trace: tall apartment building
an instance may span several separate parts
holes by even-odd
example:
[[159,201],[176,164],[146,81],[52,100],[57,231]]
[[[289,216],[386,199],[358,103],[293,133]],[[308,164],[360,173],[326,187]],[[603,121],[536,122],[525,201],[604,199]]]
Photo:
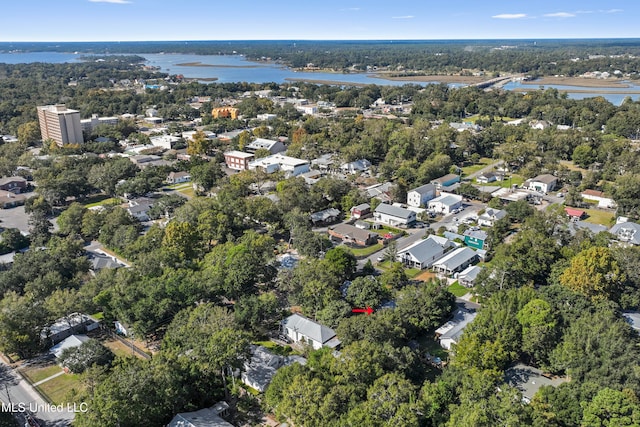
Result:
[[37,107],[41,133],[43,141],[50,139],[54,140],[58,146],[62,146],[66,144],[72,144],[83,143],[83,137],[82,128],[79,111],[68,109],[62,103],[57,105],[39,106]]

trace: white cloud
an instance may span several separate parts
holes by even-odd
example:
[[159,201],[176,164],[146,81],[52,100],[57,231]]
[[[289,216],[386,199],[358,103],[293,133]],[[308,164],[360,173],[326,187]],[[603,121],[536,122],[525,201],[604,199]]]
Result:
[[130,1],[126,0],[88,0],[89,2],[100,3],[122,4],[127,4],[131,3]]
[[497,19],[522,19],[527,17],[527,15],[522,13],[518,13],[520,14],[500,14],[492,16],[492,18]]
[[415,17],[412,15],[407,15],[403,16],[393,16],[392,19],[412,19]]
[[608,9],[610,10],[605,10],[602,12],[607,13],[619,13],[624,11],[621,9]]
[[558,12],[556,13],[549,13],[544,15],[545,17],[558,18],[569,18],[577,16],[573,13],[563,12]]
[[350,8],[345,8],[339,10],[341,11],[358,11],[361,9],[358,7],[352,7]]

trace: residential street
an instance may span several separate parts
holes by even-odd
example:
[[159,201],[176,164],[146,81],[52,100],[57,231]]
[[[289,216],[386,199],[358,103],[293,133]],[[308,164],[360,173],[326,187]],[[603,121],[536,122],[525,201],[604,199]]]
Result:
[[26,381],[0,358],[0,400],[6,405],[12,405],[17,409],[21,405],[35,415],[41,426],[56,427],[70,426],[76,414],[68,411],[65,404],[62,412],[53,409]]

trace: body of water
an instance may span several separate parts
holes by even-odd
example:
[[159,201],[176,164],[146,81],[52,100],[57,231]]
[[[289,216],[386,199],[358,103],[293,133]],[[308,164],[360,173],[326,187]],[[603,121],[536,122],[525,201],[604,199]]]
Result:
[[[393,85],[415,84],[422,85],[439,82],[401,81],[392,81],[376,77],[374,73],[338,73],[316,72],[298,72],[282,65],[272,63],[247,61],[243,56],[221,55],[167,54],[135,54],[147,59],[146,65],[159,67],[160,71],[171,74],[181,74],[187,78],[200,79],[208,79],[217,78],[216,82],[226,83],[242,81],[256,83],[265,83],[270,82],[283,83],[289,81],[304,80],[320,83],[324,82],[329,83]],[[640,93],[628,93],[630,91],[640,92],[640,86],[633,85],[628,88],[601,88],[555,85],[544,85],[545,88],[555,88],[562,92],[566,91],[570,99],[580,99],[601,96],[615,105],[620,105],[627,96],[636,101],[640,99]],[[78,62],[81,54],[54,52],[17,52],[13,53],[0,53],[0,63],[7,63],[11,64],[40,62],[53,63]],[[519,82],[510,82],[503,86],[507,90],[519,89],[530,90],[538,90],[538,85],[524,85]],[[179,64],[200,63],[200,66],[188,66]],[[450,84],[449,87],[460,87],[465,85],[459,84]]]
[[610,102],[615,105],[621,105],[625,98],[629,97],[635,101],[640,100],[640,93],[629,93],[632,92],[640,92],[640,86],[629,83],[629,87],[596,88],[591,87],[560,85],[547,84],[538,86],[534,84],[524,84],[512,81],[504,85],[504,89],[509,90],[519,89],[525,91],[531,91],[538,90],[541,86],[545,89],[554,88],[561,92],[567,92],[569,99],[582,99],[601,96]]

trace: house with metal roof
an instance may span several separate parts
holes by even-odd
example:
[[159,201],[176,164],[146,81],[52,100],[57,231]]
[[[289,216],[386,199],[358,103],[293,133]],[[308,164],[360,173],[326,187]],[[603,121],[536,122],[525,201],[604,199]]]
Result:
[[408,267],[421,269],[430,268],[434,262],[443,257],[446,251],[454,245],[447,239],[438,238],[437,236],[429,236],[429,238],[416,242],[404,249],[398,251],[396,260]]
[[437,213],[446,214],[452,213],[452,211],[461,207],[462,205],[463,197],[459,195],[448,193],[442,192],[438,197],[433,199],[428,202],[428,209]]
[[469,287],[473,287],[477,278],[478,274],[482,271],[482,268],[477,266],[469,266],[464,270],[457,275],[458,281],[462,286]]
[[460,175],[454,174],[448,174],[439,178],[438,178],[431,181],[431,184],[434,184],[438,190],[446,188],[451,186],[459,182],[460,182]]
[[66,349],[76,348],[89,341],[89,336],[82,334],[78,335],[71,335],[52,347],[50,348],[49,352],[57,358],[59,358]]
[[242,382],[260,392],[264,392],[273,377],[279,368],[289,365],[296,362],[305,365],[307,361],[305,358],[298,356],[282,356],[271,353],[265,347],[252,345],[251,348],[252,355],[250,359],[244,363],[244,370],[241,375]]
[[484,212],[478,216],[477,224],[481,226],[492,227],[494,226],[495,222],[507,216],[507,212],[504,210],[490,208],[486,208]]
[[552,175],[548,174],[542,174],[530,179],[525,182],[524,186],[533,191],[537,191],[547,193],[554,190],[557,186],[558,178]]
[[475,311],[472,312],[462,308],[458,308],[454,313],[453,318],[437,329],[435,332],[441,346],[447,350],[451,350],[452,345],[458,343],[466,326],[474,320],[477,315]]
[[420,207],[426,205],[426,203],[436,197],[436,189],[435,185],[431,184],[426,184],[408,191],[407,196],[407,205],[415,207]]
[[280,153],[286,151],[286,146],[280,141],[270,140],[268,139],[258,138],[251,142],[245,147],[245,151],[254,154],[257,150],[262,149],[268,150],[271,154],[275,154]]
[[530,403],[536,393],[544,386],[549,386],[556,387],[565,382],[570,380],[565,377],[558,377],[545,374],[537,368],[519,363],[505,371],[505,382],[511,386],[517,388],[522,394],[522,400],[526,403]]
[[615,236],[616,236],[619,241],[636,245],[640,245],[640,225],[633,222],[625,221],[627,222],[620,222],[616,224],[609,229],[609,232]]
[[467,247],[462,247],[450,252],[442,258],[436,261],[433,265],[434,270],[439,273],[446,275],[449,275],[463,270],[477,261],[478,257],[475,251]]
[[468,229],[463,232],[464,240],[465,244],[470,247],[477,249],[485,249],[485,243],[488,237],[487,233],[482,230],[476,230]]
[[295,343],[310,345],[315,349],[319,349],[323,347],[336,348],[342,343],[337,338],[334,330],[326,326],[320,324],[299,314],[293,314],[282,321],[282,332]]
[[374,215],[374,221],[393,226],[407,226],[416,222],[416,212],[409,210],[400,207],[382,203],[375,208]]
[[222,401],[212,407],[201,409],[197,411],[182,413],[178,413],[169,423],[166,427],[233,427],[233,425],[221,418],[229,416],[229,406],[226,402]]
[[314,225],[320,223],[328,223],[335,222],[341,216],[341,211],[337,209],[333,208],[329,208],[324,210],[313,213],[310,216],[312,221]]

